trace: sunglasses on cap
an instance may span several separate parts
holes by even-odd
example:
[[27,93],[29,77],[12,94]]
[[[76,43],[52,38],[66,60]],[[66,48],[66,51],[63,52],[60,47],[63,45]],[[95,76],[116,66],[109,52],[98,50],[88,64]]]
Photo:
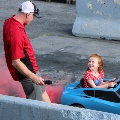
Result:
[[32,3],[34,7],[34,10],[33,15],[38,18],[41,18],[41,16],[39,16],[39,10],[34,3]]

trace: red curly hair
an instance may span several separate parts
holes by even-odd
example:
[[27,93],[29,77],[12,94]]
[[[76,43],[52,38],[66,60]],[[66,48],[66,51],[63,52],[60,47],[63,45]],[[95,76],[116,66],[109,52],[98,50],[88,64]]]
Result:
[[[98,60],[99,67],[98,68],[98,72],[100,73],[103,69],[103,61],[102,57],[96,54],[92,54],[88,57],[90,58],[91,57],[97,58]],[[86,69],[89,70],[89,69],[90,68]]]

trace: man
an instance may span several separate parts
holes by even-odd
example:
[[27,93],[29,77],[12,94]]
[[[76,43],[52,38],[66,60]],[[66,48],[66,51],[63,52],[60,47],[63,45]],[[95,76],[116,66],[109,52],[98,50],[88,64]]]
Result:
[[25,26],[28,25],[33,21],[34,17],[39,17],[39,10],[32,2],[28,1],[22,3],[20,8],[19,9],[17,14],[6,20],[5,21],[3,27],[3,38],[5,55],[7,66],[11,74],[11,75],[15,81],[20,81],[22,85],[27,98],[29,99],[33,99],[40,100],[47,102],[51,102],[49,97],[45,90],[44,80],[43,78],[39,76],[38,67],[32,46],[28,37],[25,31]]

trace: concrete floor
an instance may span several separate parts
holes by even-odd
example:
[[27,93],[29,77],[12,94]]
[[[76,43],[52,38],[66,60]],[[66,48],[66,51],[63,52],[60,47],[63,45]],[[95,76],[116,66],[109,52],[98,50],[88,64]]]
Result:
[[[79,80],[82,76],[84,72],[87,68],[87,59],[90,54],[95,53],[96,53],[102,56],[104,60],[104,63],[105,77],[116,77],[116,76],[120,78],[119,69],[120,71],[119,65],[120,67],[120,46],[119,48],[120,41],[113,41],[97,39],[85,38],[77,37],[72,35],[72,28],[75,20],[76,14],[76,7],[77,6],[68,4],[51,2],[37,1],[34,0],[34,2],[40,10],[40,15],[43,17],[40,19],[35,18],[33,22],[28,26],[26,28],[28,35],[35,50],[35,54],[37,58],[37,62],[40,67],[39,70],[40,68],[41,75],[45,75],[47,76],[55,82],[59,84],[65,84],[69,82]],[[21,2],[26,1],[24,0],[12,0],[12,2],[8,0],[0,0],[0,33],[0,47],[1,47],[0,51],[1,55],[4,55],[2,44],[2,26],[5,19],[12,15],[16,13]]]

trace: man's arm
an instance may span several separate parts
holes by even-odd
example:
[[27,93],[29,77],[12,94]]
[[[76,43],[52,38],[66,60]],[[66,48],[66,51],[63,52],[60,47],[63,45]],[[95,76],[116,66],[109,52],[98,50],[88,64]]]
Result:
[[22,74],[28,78],[30,78],[35,84],[39,85],[44,84],[43,80],[44,80],[42,77],[38,76],[30,71],[25,65],[24,63],[19,60],[21,59],[15,59],[17,60],[12,60],[12,65]]

